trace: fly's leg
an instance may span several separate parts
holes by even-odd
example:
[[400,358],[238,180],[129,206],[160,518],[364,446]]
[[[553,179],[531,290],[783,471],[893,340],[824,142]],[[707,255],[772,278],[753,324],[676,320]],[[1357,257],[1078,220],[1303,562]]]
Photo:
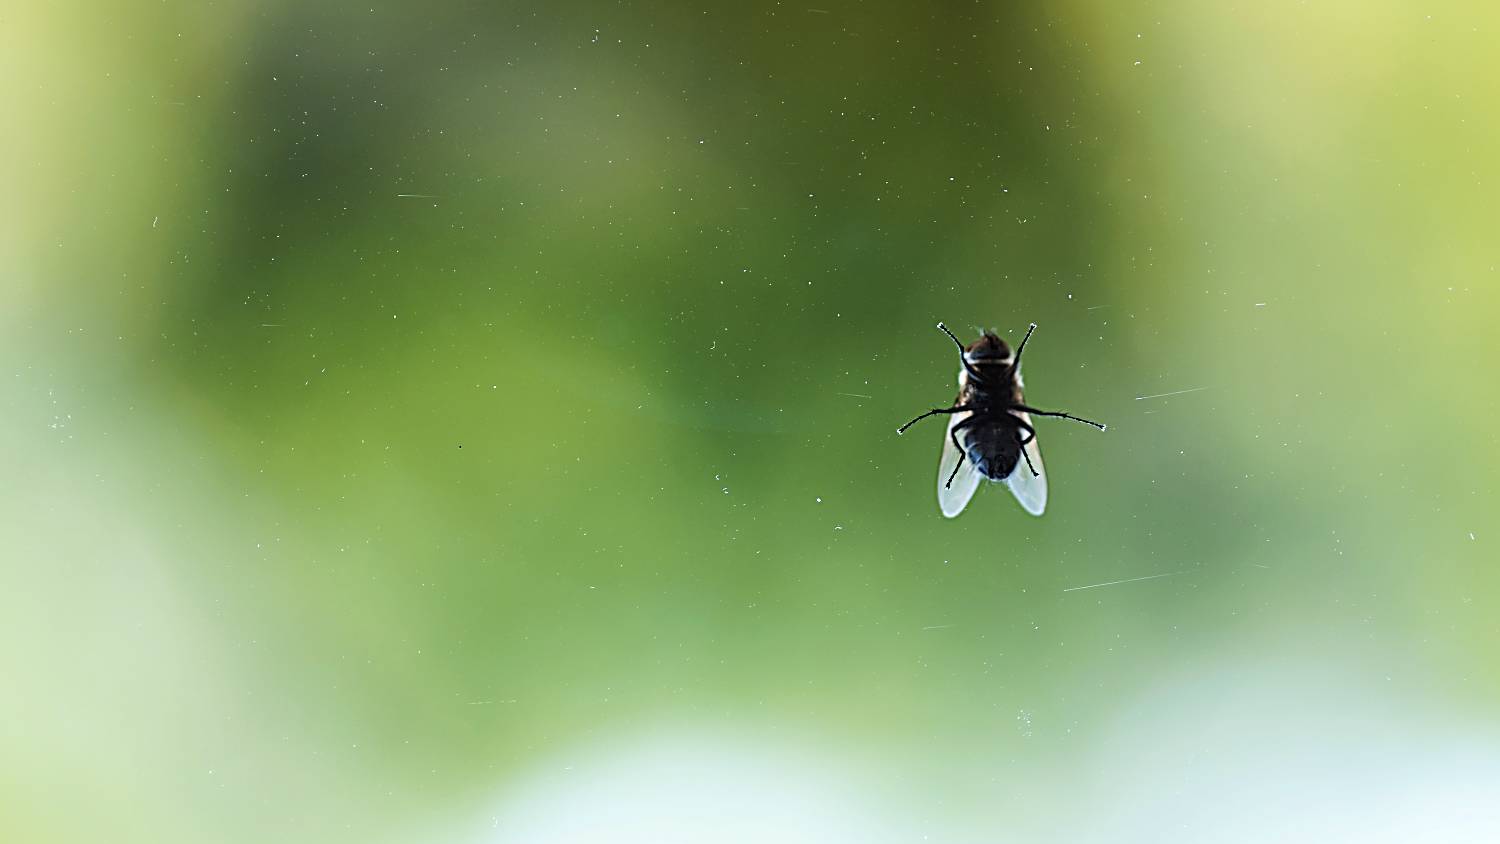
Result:
[[1036,435],[1035,430],[1031,425],[1017,417],[1015,422],[1024,435],[1018,434],[1018,439],[1020,439],[1020,443],[1023,447],[1027,444],[1034,440]]
[[970,405],[960,405],[948,408],[935,408],[913,419],[898,429],[898,435],[903,434],[906,430],[917,422],[934,415],[945,414],[951,414],[974,410],[975,408]]
[[1096,422],[1071,415],[1065,412],[1053,412],[1043,411],[1021,404],[1010,405],[1010,409],[1025,412],[1036,416],[1055,417],[1064,418],[1090,425],[1097,428],[1102,431],[1106,430],[1106,425]]
[[1018,373],[1020,365],[1022,353],[1026,344],[1037,325],[1033,321],[1030,325],[1028,330],[1021,343],[1018,347],[1014,356],[1011,367],[1011,373],[1014,375]]
[[958,437],[959,431],[975,422],[978,417],[971,417],[956,424],[950,431],[950,435],[959,455],[959,459],[945,484],[945,488],[950,488],[953,481],[967,456],[966,451]]
[[1023,448],[1021,453],[1033,477],[1038,477],[1039,473],[1035,469],[1025,449]]
[[1021,453],[1029,469],[1034,477],[1040,476],[1029,459],[1029,455],[1026,450],[1026,446],[1036,438],[1035,430],[1027,423],[1017,418],[1016,422],[1023,433],[1018,433],[1018,439],[1020,443]]

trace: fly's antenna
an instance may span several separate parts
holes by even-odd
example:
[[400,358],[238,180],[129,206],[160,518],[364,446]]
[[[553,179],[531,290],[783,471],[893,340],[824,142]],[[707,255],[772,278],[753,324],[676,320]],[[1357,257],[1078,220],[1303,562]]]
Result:
[[1038,325],[1032,321],[1026,334],[1021,343],[1018,347],[1014,356],[1011,368],[1013,374],[1018,373],[1021,360],[1022,353],[1027,342],[1037,326]]
[[943,322],[939,322],[936,327],[948,335],[959,348],[961,363],[964,369],[972,379],[979,383],[984,383],[985,379],[972,364],[968,360],[965,348],[961,341],[949,330]]

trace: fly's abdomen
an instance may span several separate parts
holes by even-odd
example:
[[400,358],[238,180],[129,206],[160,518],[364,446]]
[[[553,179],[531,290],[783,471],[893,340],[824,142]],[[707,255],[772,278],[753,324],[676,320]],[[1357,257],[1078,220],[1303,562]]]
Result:
[[967,456],[979,473],[990,480],[1002,480],[1010,475],[1019,459],[1019,443],[1014,440],[1014,432],[1004,427],[987,426],[968,429],[964,433],[968,435],[966,440]]

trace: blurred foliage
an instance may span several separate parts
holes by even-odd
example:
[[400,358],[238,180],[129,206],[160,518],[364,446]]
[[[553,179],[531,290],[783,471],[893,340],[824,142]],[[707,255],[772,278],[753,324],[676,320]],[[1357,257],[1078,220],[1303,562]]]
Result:
[[[1066,775],[1121,728],[1118,708],[1197,666],[1256,659],[1293,689],[1310,664],[1370,682],[1436,720],[1493,719],[1500,696],[1491,520],[1497,508],[1496,353],[1497,12],[1471,3],[1424,10],[1401,4],[819,4],[360,5],[165,3],[19,7],[6,15],[7,211],[0,302],[5,497],[0,641],[16,682],[0,709],[6,760],[0,826],[14,840],[396,839],[496,791],[538,760],[651,723],[757,724],[802,733],[951,790],[957,814],[994,804],[1061,812],[1069,795],[1015,788],[1030,770]],[[940,425],[897,439],[896,424],[952,396],[955,361],[935,321],[1037,332],[1027,353],[1030,399],[1110,422],[1107,435],[1059,422],[1041,430],[1054,497],[1039,521],[990,488],[955,522],[940,519],[933,500]],[[1168,577],[1083,591],[1063,589],[1160,574]]]

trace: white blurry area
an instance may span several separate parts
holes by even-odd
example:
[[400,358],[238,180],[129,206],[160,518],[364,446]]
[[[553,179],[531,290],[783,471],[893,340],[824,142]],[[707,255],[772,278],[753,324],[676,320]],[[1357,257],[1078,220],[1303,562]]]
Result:
[[321,703],[317,688],[295,692],[279,669],[267,628],[246,623],[239,593],[263,553],[247,523],[254,508],[225,484],[208,442],[189,434],[168,411],[121,401],[118,373],[101,364],[87,378],[65,366],[66,355],[0,337],[0,357],[13,363],[0,392],[0,664],[0,841],[267,841],[301,829],[327,840],[345,824],[361,777],[334,752],[344,738],[305,712]]
[[[552,757],[507,785],[479,831],[465,844],[704,842],[997,842],[1322,842],[1500,842],[1500,735],[1490,725],[1460,724],[1439,709],[1390,700],[1379,686],[1317,670],[1287,672],[1285,665],[1237,663],[1185,673],[1120,706],[1085,752],[1027,765],[998,747],[994,766],[961,765],[932,774],[934,759],[922,759],[923,777],[871,745],[854,754],[778,732],[662,728],[617,741],[585,745]],[[975,782],[995,783],[997,799],[973,799]]]
[[726,732],[665,729],[645,735],[576,749],[549,759],[504,788],[504,796],[486,819],[488,830],[475,840],[486,842],[747,842],[868,842],[920,840],[920,827],[875,799],[877,785],[836,755],[812,751],[804,745],[772,740],[752,740]]

